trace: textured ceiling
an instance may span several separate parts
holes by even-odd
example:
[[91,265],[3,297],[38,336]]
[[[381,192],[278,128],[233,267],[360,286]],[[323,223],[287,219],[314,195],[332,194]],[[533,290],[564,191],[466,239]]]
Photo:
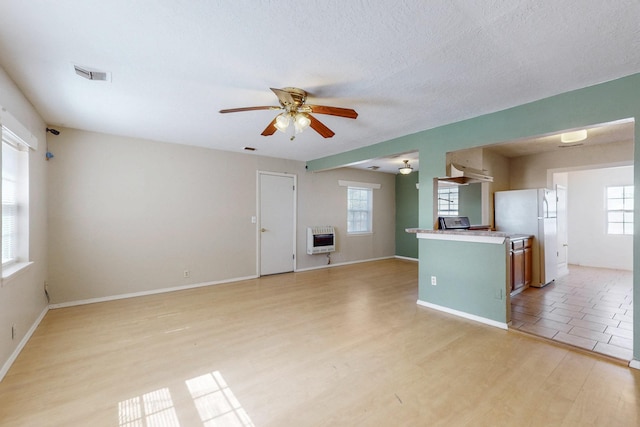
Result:
[[[246,146],[256,147],[256,154],[300,160],[309,160],[341,152],[640,72],[640,3],[636,0],[570,0],[543,2],[538,0],[320,1],[109,0],[27,0],[0,0],[0,63],[49,124],[81,129],[240,152]],[[277,105],[277,99],[268,87],[282,88],[290,85],[310,91],[309,103],[353,108],[360,114],[357,120],[321,115],[316,116],[337,134],[326,141],[309,128],[292,142],[287,135],[259,136],[277,112],[269,110],[219,115],[219,109],[260,105]],[[75,75],[73,64],[110,73],[110,82],[93,82]]]

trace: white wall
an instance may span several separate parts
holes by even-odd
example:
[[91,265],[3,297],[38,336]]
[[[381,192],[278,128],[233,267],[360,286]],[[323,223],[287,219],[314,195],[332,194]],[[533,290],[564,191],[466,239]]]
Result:
[[510,164],[510,189],[547,188],[552,187],[553,179],[553,171],[564,171],[589,168],[593,169],[601,167],[627,165],[633,163],[633,141],[625,141],[612,143],[564,149],[562,150],[512,158]]
[[628,270],[633,270],[633,235],[608,235],[606,227],[606,187],[613,185],[633,185],[633,166],[569,172],[567,185],[568,213],[569,264]]
[[[331,224],[338,228],[338,251],[331,256],[334,263],[358,261],[394,255],[395,188],[393,175],[348,169],[309,173],[301,162],[142,140],[61,128],[61,133],[50,146],[56,157],[49,162],[49,230],[49,279],[53,303],[65,303],[195,284],[239,279],[256,275],[257,256],[256,225],[251,223],[251,217],[256,215],[256,171],[286,172],[298,175],[297,269],[326,265],[327,257],[306,255],[306,226]],[[364,237],[346,237],[346,188],[338,186],[338,179],[381,183],[383,188],[374,191],[374,234]],[[184,269],[190,270],[191,278],[183,278]]]
[[[29,249],[32,265],[21,273],[0,285],[0,379],[10,364],[10,360],[16,356],[20,343],[46,309],[47,304],[44,293],[44,282],[47,277],[47,175],[47,164],[45,157],[46,126],[41,117],[4,71],[0,67],[0,107],[18,121],[31,134],[37,139],[39,146],[37,150],[30,152],[29,164],[30,196]],[[15,325],[16,338],[11,338],[11,325]]]

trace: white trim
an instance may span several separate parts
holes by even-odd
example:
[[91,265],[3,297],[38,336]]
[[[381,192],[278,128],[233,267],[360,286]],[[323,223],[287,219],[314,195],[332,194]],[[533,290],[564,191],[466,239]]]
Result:
[[507,323],[501,322],[475,315],[438,305],[419,300],[416,301],[418,305],[433,309],[464,318],[475,321],[495,327],[506,330],[508,330],[508,326]]
[[340,180],[338,180],[338,182],[339,186],[346,187],[367,188],[375,189],[379,189],[381,188],[381,184],[375,183],[368,183],[352,181]]
[[414,258],[401,256],[395,255],[394,258],[399,259],[410,261],[417,262],[420,260],[418,258]]
[[38,139],[19,121],[10,113],[5,108],[0,105],[0,123],[5,130],[9,130],[11,134],[17,136],[29,149],[37,150],[38,146]]
[[48,311],[50,307],[45,307],[38,317],[27,332],[14,351],[5,363],[0,370],[0,381],[2,381],[6,374],[9,370],[15,361],[22,350],[26,345],[44,317]]
[[629,363],[628,367],[635,369],[640,369],[640,360],[632,359]]
[[261,194],[260,175],[268,175],[285,177],[289,177],[293,178],[293,225],[292,223],[293,231],[292,251],[293,255],[293,271],[296,272],[297,262],[297,197],[298,187],[296,174],[275,172],[256,170],[256,209],[257,213],[256,218],[256,273],[258,277],[261,275],[261,234],[260,230],[261,226],[261,210],[260,212],[261,200],[260,198]]
[[296,270],[295,272],[301,272],[335,267],[362,263],[390,259],[394,258],[394,256],[387,256],[389,257],[384,257],[369,259],[361,260],[331,264],[327,264],[319,266],[313,267],[304,268]]
[[4,287],[8,285],[14,278],[20,275],[24,272],[27,271],[30,266],[34,264],[31,260],[28,262],[18,262],[2,268],[2,277],[0,281],[0,287]]
[[72,301],[63,303],[49,305],[49,309],[54,309],[63,308],[81,305],[111,301],[136,297],[166,293],[197,288],[217,285],[248,280],[259,278],[256,274],[251,276],[241,277],[219,281],[201,283],[153,290],[137,292],[133,293],[121,294],[103,297]]
[[492,236],[473,235],[471,234],[467,235],[461,234],[466,232],[460,232],[455,234],[451,233],[417,233],[417,238],[423,239],[436,240],[456,241],[465,242],[485,243],[492,244],[503,244],[506,237]]

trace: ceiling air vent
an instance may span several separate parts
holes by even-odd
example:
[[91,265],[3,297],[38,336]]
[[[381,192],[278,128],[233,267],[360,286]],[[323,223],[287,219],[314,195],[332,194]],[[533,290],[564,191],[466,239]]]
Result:
[[80,76],[89,80],[102,81],[108,81],[108,73],[100,71],[90,70],[74,65],[74,69],[76,74]]

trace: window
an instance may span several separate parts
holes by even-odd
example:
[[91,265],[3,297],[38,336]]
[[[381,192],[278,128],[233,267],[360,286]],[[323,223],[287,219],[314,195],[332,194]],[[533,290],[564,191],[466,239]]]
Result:
[[438,216],[458,216],[458,203],[459,199],[458,188],[457,186],[446,186],[438,188]]
[[348,205],[347,208],[347,232],[351,234],[366,233],[372,233],[372,199],[373,193],[372,188],[368,188],[348,187],[347,192]]
[[628,186],[613,186],[607,187],[607,234],[622,234],[633,235],[633,220],[634,198],[634,185]]
[[[3,269],[19,263],[28,262],[28,148],[23,141],[5,127],[2,127],[2,265]],[[3,277],[7,275],[3,272]]]

